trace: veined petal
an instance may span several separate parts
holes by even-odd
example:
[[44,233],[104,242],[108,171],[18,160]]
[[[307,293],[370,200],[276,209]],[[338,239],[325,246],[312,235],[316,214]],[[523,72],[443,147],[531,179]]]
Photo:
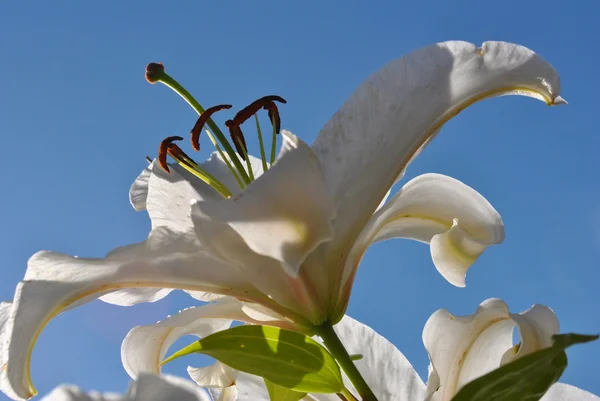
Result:
[[128,399],[122,395],[114,393],[101,393],[94,391],[86,392],[74,385],[62,385],[57,387],[41,399],[41,401],[124,401]]
[[[484,197],[472,188],[453,178],[439,174],[426,174],[415,177],[407,183],[384,205],[376,212],[365,226],[352,248],[342,274],[342,295],[340,301],[344,303],[347,301],[353,278],[361,259],[369,246],[374,243],[394,238],[406,238],[430,244],[431,255],[436,268],[449,282],[457,286],[464,286],[464,281],[467,270],[488,245],[500,243],[504,240],[504,226],[500,215]],[[337,307],[340,315],[345,308],[345,303]]]
[[552,66],[534,52],[522,46],[503,42],[485,42],[481,47],[465,42],[445,42],[420,49],[387,64],[363,83],[324,127],[313,145],[313,150],[319,159],[327,185],[334,197],[337,214],[334,224],[335,236],[329,247],[340,252],[356,238],[398,176],[402,173],[413,156],[430,141],[443,124],[466,107],[481,99],[508,94],[526,95],[543,100],[548,104],[565,103],[560,96],[560,83],[557,73]]
[[141,211],[146,209],[146,205],[148,192],[148,185],[150,177],[153,168],[154,160],[150,165],[146,166],[130,187],[129,195],[129,199],[132,206],[136,211]]
[[279,158],[269,171],[252,183],[238,197],[218,202],[199,202],[198,207],[205,215],[228,223],[241,236],[252,251],[279,261],[290,276],[297,277],[300,265],[319,244],[331,238],[332,232],[331,221],[335,214],[331,197],[322,179],[318,161],[309,147],[291,133],[282,132],[284,142]]
[[0,305],[0,391],[13,399],[19,399],[17,394],[12,389],[8,382],[6,374],[5,362],[7,359],[7,353],[8,351],[6,345],[9,340],[8,323],[12,310],[12,302],[1,302]]
[[231,386],[224,389],[216,388],[208,388],[209,392],[215,401],[234,401],[237,399],[241,401],[269,401],[269,396],[263,379],[260,377],[240,372],[236,382],[235,386]]
[[[149,167],[153,168],[148,179],[146,200],[147,208],[152,223],[152,227],[165,226],[177,231],[184,231],[192,227],[190,215],[190,204],[194,201],[223,199],[221,195],[212,188],[177,164],[170,164],[170,173],[165,172],[157,163],[152,163]],[[201,168],[211,174],[228,188],[233,194],[237,194],[240,190],[233,176],[218,153],[214,152],[206,161],[200,164]],[[262,162],[253,156],[249,155],[256,176],[260,176],[262,172]]]
[[536,304],[529,309],[518,314],[511,313],[510,318],[516,325],[520,334],[520,344],[515,351],[516,351],[511,358],[505,353],[502,363],[507,363],[514,359],[528,354],[532,352],[552,346],[552,336],[559,333],[560,328],[558,320],[552,309],[544,305]]
[[160,373],[160,365],[171,345],[180,338],[186,335],[194,335],[201,338],[230,327],[232,320],[220,318],[225,311],[235,304],[224,302],[186,309],[156,324],[135,327],[129,331],[121,346],[121,356],[124,367],[128,374],[134,379],[141,373]]
[[[256,288],[283,307],[296,313],[300,318],[309,319],[313,318],[313,323],[321,323],[326,317],[324,308],[319,308],[319,295],[307,282],[303,271],[298,279],[290,277],[284,270],[279,261],[256,253],[250,249],[242,237],[226,222],[222,222],[211,218],[196,208],[193,213],[197,236],[204,247],[214,256],[219,258],[223,263],[235,266],[248,280]],[[296,318],[296,323],[300,323]]]
[[555,383],[539,401],[600,401],[600,397],[588,392],[573,386],[567,384],[559,383]]
[[206,367],[198,368],[188,367],[187,371],[193,381],[202,387],[211,388],[226,388],[231,386],[235,386],[239,372],[222,363],[218,362]]
[[506,304],[501,299],[488,299],[481,304],[473,315],[465,316],[455,316],[444,310],[438,310],[428,319],[423,332],[423,340],[431,361],[427,392],[427,400],[438,401],[449,401],[467,383],[499,367],[514,355],[509,352],[521,347],[513,347],[512,336],[514,327],[523,328],[521,335],[522,347],[525,351],[518,354],[520,356],[542,349],[550,345],[551,335],[558,333],[558,323],[553,312],[545,306],[535,305],[528,310],[517,315],[510,313]]
[[131,401],[171,401],[175,400],[180,401],[211,401],[207,393],[191,381],[178,377],[170,375],[166,375],[158,376],[150,374],[144,374],[139,377],[130,388],[127,394]]
[[[201,338],[219,331],[226,330],[234,320],[248,323],[263,324],[265,323],[255,319],[247,314],[246,310],[252,310],[252,304],[248,304],[231,297],[223,297],[218,302],[198,307],[188,308],[175,315],[155,324],[135,327],[129,331],[121,346],[121,358],[126,371],[134,379],[141,373],[160,373],[160,363],[164,358],[171,345],[180,338],[186,335],[194,335]],[[293,330],[293,324],[284,318],[278,318],[272,311],[268,319],[268,324]],[[203,386],[209,386],[206,384],[198,383]],[[191,377],[197,382],[197,378]]]
[[238,270],[213,258],[199,248],[195,234],[174,233],[164,227],[152,231],[147,241],[123,248],[103,259],[86,259],[50,252],[39,252],[30,259],[24,281],[18,284],[11,313],[5,328],[2,356],[3,375],[2,389],[9,388],[21,399],[32,397],[36,392],[31,382],[29,368],[30,358],[35,341],[48,321],[61,312],[89,301],[111,291],[124,288],[166,287],[228,294],[267,303],[268,299],[245,280]]
[[113,393],[86,392],[75,386],[67,385],[62,385],[56,388],[50,393],[41,400],[43,401],[170,401],[174,400],[181,401],[211,401],[209,396],[200,388],[191,382],[174,376],[167,375],[161,376],[157,376],[145,374],[140,376],[138,380],[132,383],[127,393],[122,395]]
[[405,400],[424,400],[426,386],[412,366],[400,351],[391,343],[372,329],[346,315],[334,328],[349,353],[362,355],[362,359],[355,362],[363,377],[380,401]]

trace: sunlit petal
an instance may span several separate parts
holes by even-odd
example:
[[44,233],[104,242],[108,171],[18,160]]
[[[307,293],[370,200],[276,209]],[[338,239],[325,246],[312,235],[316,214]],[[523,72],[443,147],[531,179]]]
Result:
[[[431,255],[436,269],[451,283],[458,286],[464,286],[464,280],[468,269],[487,246],[502,242],[504,238],[504,226],[500,215],[484,197],[472,188],[457,180],[441,174],[425,174],[416,177],[407,183],[384,205],[374,214],[358,237],[347,259],[342,278],[342,292],[348,293],[356,270],[367,248],[373,243],[395,238],[406,238],[430,244]],[[341,304],[338,309],[341,313],[346,308]],[[341,301],[347,301],[347,297],[342,297]]]
[[566,384],[560,383],[556,383],[550,388],[546,394],[542,397],[540,401],[600,401],[600,397],[588,392],[573,386]]
[[310,252],[321,243],[331,238],[331,221],[335,213],[329,193],[323,182],[317,159],[309,147],[291,133],[283,131],[282,135],[284,139],[281,153],[277,161],[269,171],[251,184],[237,197],[219,202],[199,202],[198,207],[205,215],[229,223],[244,240],[250,249],[257,253],[278,260],[289,275],[296,278],[300,266]]
[[160,373],[160,363],[164,358],[170,347],[180,338],[186,335],[194,335],[201,338],[216,332],[228,329],[233,321],[229,319],[223,319],[223,310],[235,305],[226,302],[207,305],[200,307],[186,309],[156,324],[136,327],[130,330],[123,342],[121,348],[121,358],[126,371],[132,378],[136,378],[140,373]]
[[[501,299],[488,299],[481,304],[473,315],[463,316],[455,316],[444,310],[438,310],[428,319],[423,332],[423,340],[431,361],[427,392],[429,399],[433,401],[448,401],[467,383],[499,367],[513,357],[519,348],[524,349],[516,356],[521,356],[550,346],[551,336],[558,332],[558,323],[554,314],[549,308],[541,305],[535,305],[528,310],[519,314],[510,313],[506,304]],[[515,325],[521,330],[521,347],[513,347],[512,337]]]
[[422,400],[425,394],[425,385],[413,367],[399,350],[389,341],[369,327],[346,315],[334,328],[349,353],[362,355],[362,359],[355,362],[356,366],[379,400]]
[[36,394],[30,378],[29,363],[35,341],[47,322],[61,312],[87,302],[116,289],[138,287],[173,288],[229,294],[255,300],[264,301],[264,296],[246,281],[238,270],[220,262],[199,249],[194,232],[188,235],[174,233],[166,229],[155,229],[145,242],[122,248],[103,259],[86,259],[50,252],[39,252],[30,259],[24,281],[17,286],[12,311],[5,329],[2,361],[5,371],[6,382],[2,388],[8,387],[21,398],[28,398]]
[[146,209],[146,205],[148,192],[148,185],[154,162],[153,161],[150,165],[146,166],[130,187],[129,195],[129,199],[131,204],[136,211],[141,211]]
[[508,94],[532,96],[551,104],[561,103],[559,78],[553,67],[533,51],[518,45],[501,42],[486,42],[480,46],[464,42],[446,42],[423,48],[387,64],[363,83],[324,127],[312,147],[320,161],[324,176],[336,203],[335,238],[329,246],[336,250],[356,238],[391,186],[417,152],[430,141],[443,124],[463,109],[481,99]]
[[194,380],[200,386],[208,388],[224,388],[234,386],[239,375],[239,371],[233,369],[222,363],[218,362],[206,367],[198,368],[188,367],[187,371],[193,381]]
[[145,374],[140,376],[138,380],[133,382],[126,394],[121,395],[114,393],[101,393],[94,391],[86,392],[76,386],[68,385],[62,385],[56,388],[42,399],[42,401],[171,401],[175,400],[180,401],[211,401],[207,393],[192,382],[178,377],[168,375],[162,376],[158,376]]
[[235,386],[231,386],[224,389],[216,388],[209,388],[208,390],[214,400],[231,401],[235,400],[234,396],[241,401],[249,400],[250,401],[269,401],[270,399],[263,379],[260,377],[240,372]]

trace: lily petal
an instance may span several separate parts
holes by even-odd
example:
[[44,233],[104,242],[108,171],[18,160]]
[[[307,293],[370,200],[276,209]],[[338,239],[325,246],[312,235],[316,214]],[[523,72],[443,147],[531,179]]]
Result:
[[19,398],[26,399],[36,394],[30,378],[29,363],[35,341],[49,320],[61,312],[90,301],[108,292],[124,288],[148,287],[161,288],[180,288],[189,290],[213,292],[242,297],[246,299],[268,303],[268,299],[245,280],[238,270],[211,257],[200,248],[194,233],[187,234],[175,233],[165,228],[160,228],[152,231],[148,239],[144,242],[122,248],[103,259],[86,259],[50,252],[39,252],[30,259],[24,281],[18,284],[10,317],[5,328],[2,361],[5,371],[2,388],[9,387]]
[[[519,350],[518,357],[550,346],[551,336],[558,332],[558,322],[553,312],[545,306],[535,305],[528,310],[519,314],[511,314],[506,304],[501,299],[489,299],[481,303],[474,315],[464,316],[455,316],[444,310],[438,310],[428,319],[423,332],[423,342],[429,354],[431,364],[427,390],[428,400],[437,401],[448,401],[467,383],[499,367],[516,353],[510,355],[510,351],[520,348],[526,351]],[[516,325],[521,330],[522,347],[513,347],[512,340],[513,329]],[[505,357],[509,351],[509,358]]]
[[567,384],[559,383],[555,383],[541,399],[540,401],[600,401],[600,397],[588,392],[573,386]]
[[196,227],[196,233],[199,240],[212,255],[220,259],[222,263],[234,266],[259,290],[277,303],[300,316],[308,317],[313,316],[315,323],[321,323],[325,317],[322,307],[319,315],[318,295],[305,283],[304,276],[294,279],[287,274],[282,267],[280,262],[268,257],[260,255],[251,250],[241,236],[226,222],[222,222],[211,218],[197,208],[192,212]]
[[123,342],[121,348],[121,358],[126,371],[134,379],[141,373],[160,373],[160,364],[171,345],[180,338],[186,335],[194,335],[200,338],[205,337],[216,332],[228,329],[233,320],[220,318],[223,314],[223,309],[229,308],[231,304],[226,302],[207,305],[200,307],[186,309],[156,324],[136,327],[130,330]]
[[143,375],[131,385],[127,393],[123,395],[112,393],[86,392],[75,386],[67,385],[63,385],[56,388],[50,393],[41,400],[43,401],[169,401],[173,400],[182,401],[211,401],[208,395],[200,388],[191,382],[177,377],[168,375],[163,376]]
[[12,310],[12,302],[1,302],[0,305],[0,391],[13,399],[19,399],[19,396],[12,389],[8,381],[6,365],[7,355],[8,350],[6,346],[9,340],[8,323]]
[[308,146],[291,133],[284,131],[282,149],[277,161],[268,172],[252,183],[237,197],[219,202],[199,202],[198,207],[202,213],[213,218],[226,222],[241,236],[252,251],[279,261],[290,276],[297,277],[300,265],[319,244],[331,238],[332,232],[331,221],[335,214],[331,197],[322,179],[318,161]]
[[260,377],[240,372],[236,382],[235,386],[226,387],[225,389],[215,388],[208,388],[208,390],[214,400],[223,401],[235,401],[237,399],[244,401],[269,401],[269,396],[263,379]]
[[347,316],[342,319],[334,328],[349,354],[359,354],[363,357],[355,363],[364,378],[379,400],[422,400],[425,395],[426,386],[412,366],[400,351],[390,342],[371,328]]
[[464,280],[467,270],[488,245],[501,243],[504,239],[504,226],[500,215],[484,197],[472,188],[453,178],[439,174],[425,174],[416,177],[407,183],[384,205],[375,213],[366,225],[353,246],[342,276],[343,283],[353,276],[366,250],[371,244],[393,238],[407,238],[431,244],[431,252],[434,263],[439,272],[451,283],[457,286],[464,286]]
[[365,81],[322,129],[313,146],[313,150],[319,159],[327,185],[333,195],[337,212],[334,240],[328,245],[335,250],[343,249],[356,238],[398,176],[402,174],[410,160],[427,144],[447,121],[466,107],[484,98],[510,94],[530,96],[542,100],[551,105],[565,102],[560,96],[560,84],[558,74],[551,65],[534,52],[522,46],[503,42],[485,42],[479,47],[471,43],[455,41],[436,44],[416,51],[389,63]]
[[231,386],[235,386],[237,377],[238,377],[240,372],[222,363],[218,362],[207,367],[199,368],[188,367],[187,371],[194,382],[203,387],[210,388],[226,388]]
[[154,161],[144,168],[144,169],[136,179],[130,188],[129,195],[129,199],[132,206],[136,211],[141,211],[146,209],[146,205],[148,192],[148,185],[150,177],[153,167]]

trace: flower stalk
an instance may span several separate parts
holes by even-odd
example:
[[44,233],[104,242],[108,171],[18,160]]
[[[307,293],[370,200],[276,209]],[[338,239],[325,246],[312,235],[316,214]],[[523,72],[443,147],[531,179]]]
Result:
[[316,328],[316,332],[323,340],[325,346],[329,350],[348,377],[358,392],[363,401],[377,401],[376,397],[356,367],[350,355],[345,348],[339,337],[333,328],[332,324],[328,320]]

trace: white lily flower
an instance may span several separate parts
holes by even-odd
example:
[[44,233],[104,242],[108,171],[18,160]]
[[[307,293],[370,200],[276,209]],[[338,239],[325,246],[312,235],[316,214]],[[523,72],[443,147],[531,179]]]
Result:
[[[173,289],[182,289],[201,300],[213,299],[217,293],[264,306],[298,330],[309,330],[327,320],[336,322],[344,315],[358,263],[370,243],[399,236],[429,243],[435,267],[454,285],[464,285],[465,272],[486,246],[503,240],[503,224],[498,214],[482,196],[460,182],[437,174],[417,177],[378,210],[395,181],[401,177],[408,164],[452,116],[479,99],[507,94],[528,95],[552,104],[563,103],[557,73],[547,62],[526,47],[500,42],[486,42],[480,47],[464,42],[449,42],[426,47],[392,62],[364,82],[322,130],[312,149],[289,132],[283,132],[283,145],[277,161],[267,172],[229,199],[223,199],[185,170],[172,167],[170,175],[151,165],[134,183],[130,197],[135,208],[148,210],[153,228],[146,241],[114,250],[102,259],[83,259],[52,252],[41,252],[30,258],[24,280],[18,284],[8,319],[3,328],[5,338],[2,350],[0,387],[15,399],[26,399],[36,394],[28,371],[33,344],[48,321],[59,313],[101,296],[104,301],[122,305],[156,301]],[[235,188],[235,182],[221,158],[214,157],[202,166],[228,188]]]
[[128,391],[123,395],[112,393],[86,392],[75,386],[67,385],[63,385],[56,388],[50,393],[41,399],[43,401],[171,401],[175,400],[180,401],[210,401],[210,397],[207,393],[192,382],[173,376],[157,376],[149,374],[143,374],[130,387]]
[[[559,330],[559,323],[553,311],[548,307],[537,304],[525,311],[518,314],[510,313],[505,302],[499,299],[488,299],[481,304],[473,315],[463,316],[455,316],[444,310],[438,310],[428,319],[423,332],[423,341],[431,360],[427,390],[427,401],[449,401],[464,385],[517,358],[548,347],[552,345],[552,335],[557,334]],[[543,401],[573,399],[582,400],[599,398],[587,393],[561,385],[554,385],[559,388],[548,392]],[[513,331],[515,327],[520,331],[520,343],[513,347]],[[582,397],[574,396],[578,394],[588,394]]]
[[[394,345],[366,325],[346,316],[334,328],[350,354],[360,354],[363,358],[354,362],[379,401],[429,401],[450,400],[463,384],[499,367],[502,363],[548,346],[550,333],[555,333],[558,329],[556,318],[548,306],[536,305],[521,314],[509,314],[503,301],[494,298],[484,302],[473,316],[456,317],[443,310],[435,312],[426,325],[423,335],[425,344],[436,367],[430,375],[426,386],[409,362]],[[268,393],[261,378],[241,373],[235,382],[239,400],[269,401]],[[570,385],[555,382],[540,401],[600,401],[600,397]],[[336,401],[340,399],[334,394],[309,394],[303,400]],[[515,325],[521,331],[521,348],[512,347],[512,330]],[[214,400],[218,400],[223,393],[220,389],[210,388]],[[345,380],[347,388],[356,394],[349,381]],[[235,397],[226,400],[234,401]]]

